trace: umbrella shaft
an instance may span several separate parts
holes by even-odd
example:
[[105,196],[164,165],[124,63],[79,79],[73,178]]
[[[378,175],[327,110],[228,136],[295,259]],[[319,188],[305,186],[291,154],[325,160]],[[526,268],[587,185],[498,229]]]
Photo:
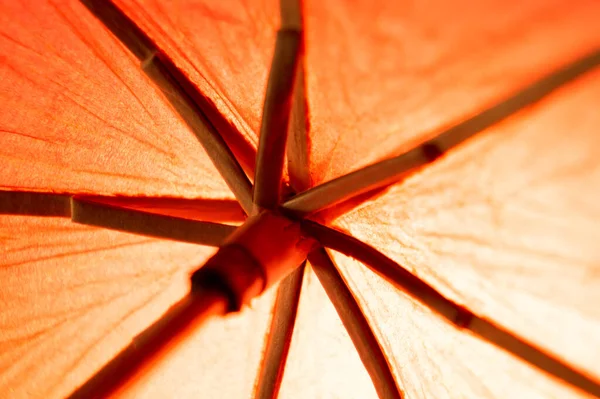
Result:
[[245,223],[229,236],[217,253],[192,275],[192,287],[197,287],[201,290],[205,288],[213,288],[225,293],[229,299],[229,311],[238,311],[266,289],[278,282],[303,263],[310,251],[319,244],[313,239],[303,234],[299,223],[273,211],[264,211],[250,217]]
[[210,316],[225,314],[228,306],[228,299],[221,292],[208,290],[202,291],[196,290],[187,295],[173,306],[157,321],[133,339],[131,343],[82,386],[73,393],[69,398],[102,398],[123,390],[132,383],[139,380],[175,346],[183,340]]

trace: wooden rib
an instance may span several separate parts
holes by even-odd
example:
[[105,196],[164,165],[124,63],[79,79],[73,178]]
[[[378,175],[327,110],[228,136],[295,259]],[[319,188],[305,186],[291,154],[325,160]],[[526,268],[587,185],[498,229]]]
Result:
[[148,236],[210,246],[220,246],[225,239],[235,230],[235,226],[193,220],[139,211],[131,209],[121,208],[106,204],[92,201],[83,197],[72,197],[71,202],[71,217],[74,222]]
[[377,393],[380,398],[403,398],[403,393],[397,385],[386,356],[359,305],[328,254],[322,248],[312,252],[309,256],[309,261],[319,280],[336,310],[374,384]]
[[141,62],[157,51],[156,47],[148,37],[127,17],[110,1],[102,0],[80,0],[82,4],[96,16]]
[[304,58],[302,54],[299,62],[294,91],[294,97],[292,107],[292,112],[288,135],[287,155],[288,159],[288,171],[290,180],[290,184],[296,192],[304,191],[311,187],[311,182],[309,168],[309,153],[308,128],[305,82]]
[[193,199],[170,197],[124,196],[83,195],[71,193],[50,193],[30,191],[4,191],[0,189],[0,214],[60,217],[71,217],[71,211],[70,198],[75,195],[93,202],[145,212],[155,213],[188,219],[210,222],[224,222],[239,223],[245,221],[246,217],[238,202],[234,200],[222,199],[209,199],[197,198]]
[[97,196],[85,195],[78,198],[84,198],[90,201],[118,207],[131,209],[146,212],[163,214],[169,216],[180,217],[188,219],[210,222],[228,222],[239,223],[245,221],[246,217],[238,202],[234,200],[224,199],[209,199],[197,198],[193,199],[170,197],[145,197],[141,196],[137,197],[127,196]]
[[157,56],[153,56],[142,63],[142,69],[158,86],[201,143],[228,186],[240,203],[245,212],[249,214],[252,210],[252,186],[248,178],[226,143],[183,89],[171,75],[163,62]]
[[[290,347],[298,309],[305,268],[305,263],[293,272],[280,284],[272,311],[271,326],[265,342],[265,349],[257,377],[254,397],[261,399],[275,399],[278,395]],[[295,190],[302,190],[309,187],[302,176],[308,176],[308,163],[298,159],[296,145],[302,146],[307,137],[305,123],[298,123],[304,120],[304,109],[305,100],[303,86],[303,75],[302,30],[302,18],[300,0],[281,0],[280,5],[282,29],[292,29],[299,32],[295,61],[297,70],[295,74],[290,122],[287,132],[282,132],[291,136],[287,143],[288,169],[290,177],[290,183]],[[290,167],[292,162],[295,167]]]
[[[189,81],[188,77],[183,73],[168,59],[163,59],[170,74],[193,100],[214,127],[228,144],[235,154],[238,160],[251,175],[253,173],[256,155],[255,149],[231,124],[217,109],[214,103],[202,94],[193,83]],[[161,52],[148,36],[128,17],[115,5],[111,1],[101,0],[79,0],[140,60],[141,61],[147,60],[153,54],[157,54]]]
[[295,216],[303,216],[311,214],[368,191],[394,183],[405,176],[407,172],[432,162],[447,151],[463,142],[474,135],[505,119],[526,107],[539,101],[555,90],[600,65],[600,48],[595,51],[574,61],[560,69],[524,88],[508,98],[459,124],[444,131],[436,137],[409,151],[396,157],[379,162],[325,183],[295,196],[283,204],[283,208]]
[[[397,398],[401,396],[388,363],[375,336],[347,286],[324,250],[318,250],[309,259],[317,275],[329,298],[333,303],[369,374],[380,397],[385,398]],[[287,152],[288,158],[288,169],[292,188],[297,191],[307,190],[311,185],[309,169],[309,144],[304,61],[303,51],[301,51],[294,91],[294,96]],[[287,328],[280,328],[271,331],[268,337],[267,348],[274,342],[285,342],[285,351],[266,351],[262,366],[269,364],[272,370],[261,370],[260,384],[264,386],[259,392],[268,394],[266,396],[256,396],[261,399],[275,399],[283,376],[279,373],[273,383],[277,389],[269,389],[269,375],[275,375],[274,370],[283,371],[286,361],[294,326],[291,311],[295,320],[300,297],[289,293],[287,286],[282,284],[279,288],[278,296],[292,301],[286,306],[275,306],[273,318],[288,320]],[[281,1],[281,17],[283,26],[296,27],[301,30],[303,25],[300,1]],[[297,289],[300,290],[301,279],[299,279]],[[304,268],[293,273],[302,273]]]
[[209,317],[225,314],[229,305],[227,296],[217,289],[208,289],[192,292],[175,304],[158,320],[133,339],[131,343],[92,377],[68,397],[72,399],[104,398],[116,393],[121,389],[127,386],[128,382],[137,380],[150,370],[161,358],[193,331]]
[[257,208],[274,209],[279,205],[288,127],[292,104],[292,100],[295,78],[301,46],[301,32],[297,30],[278,30],[275,49],[270,72],[263,112],[258,150],[253,201]]
[[291,29],[301,31],[303,28],[302,1],[300,0],[280,0],[279,3],[280,15],[280,19],[281,29]]
[[280,283],[272,312],[272,317],[269,332],[266,338],[265,349],[259,370],[259,374],[255,386],[255,399],[273,399],[277,398],[283,376],[285,361],[288,355],[296,319],[299,301],[305,268],[305,263]]
[[147,36],[125,15],[113,3],[102,0],[81,0],[86,7],[142,61],[142,68],[145,72],[161,90],[200,142],[225,181],[240,203],[246,213],[250,213],[252,209],[252,186],[247,176],[226,143],[198,105],[194,101],[186,88],[191,88],[189,82],[179,82],[177,77],[181,78],[182,74],[177,72],[175,66],[165,57],[161,59],[157,48]]
[[0,191],[0,214],[59,217],[70,217],[70,196],[67,194],[58,194],[35,192],[9,191]]
[[460,329],[467,329],[482,339],[506,351],[542,371],[590,394],[600,398],[600,383],[589,376],[561,360],[555,355],[544,351],[501,326],[491,321],[474,314],[469,310],[446,298],[434,288],[386,256],[367,244],[355,238],[344,233],[311,221],[302,222],[303,229],[327,247],[359,260],[372,270],[405,292]]

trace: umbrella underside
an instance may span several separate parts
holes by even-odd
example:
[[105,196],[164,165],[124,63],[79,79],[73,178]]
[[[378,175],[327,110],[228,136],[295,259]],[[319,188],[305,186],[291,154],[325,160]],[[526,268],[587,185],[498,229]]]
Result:
[[[38,3],[2,1],[0,98],[11,112],[0,116],[0,214],[3,288],[0,299],[0,397],[89,397],[114,388],[123,397],[179,397],[205,394],[217,397],[333,397],[600,397],[597,364],[600,348],[598,217],[599,168],[597,161],[599,113],[592,108],[600,93],[599,4],[530,1],[517,5],[492,0],[469,6],[451,23],[447,23],[448,6],[366,4],[350,7],[343,2],[283,2],[281,18],[276,4],[223,5],[218,2],[82,1],[43,1]],[[324,247],[311,252],[306,262],[239,313],[212,320],[187,334],[153,363],[109,389],[101,378],[116,379],[120,351],[137,346],[135,357],[147,350],[142,331],[173,323],[164,313],[189,292],[189,276],[252,215],[266,208],[283,213]],[[205,303],[208,313],[222,313],[227,306],[218,295]]]

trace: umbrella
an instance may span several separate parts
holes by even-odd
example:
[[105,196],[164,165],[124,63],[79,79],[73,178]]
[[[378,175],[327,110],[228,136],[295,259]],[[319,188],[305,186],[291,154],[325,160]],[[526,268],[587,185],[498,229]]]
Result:
[[1,1],[0,203],[1,274],[0,309],[0,397],[93,397],[116,393],[125,397],[278,397],[493,398],[600,397],[598,362],[600,355],[598,188],[600,169],[597,159],[600,40],[598,1],[440,2],[297,2],[248,1],[48,0],[35,1]]

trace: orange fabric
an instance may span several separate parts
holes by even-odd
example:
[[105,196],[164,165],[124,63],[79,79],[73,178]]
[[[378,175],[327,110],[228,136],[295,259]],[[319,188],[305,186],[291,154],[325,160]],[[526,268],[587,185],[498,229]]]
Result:
[[227,316],[223,319],[212,320],[191,336],[180,343],[145,376],[141,379],[134,382],[118,393],[117,397],[130,399],[143,398],[247,398],[252,392],[263,349],[264,337],[268,330],[270,314],[273,305],[275,290],[269,290],[262,297],[255,300],[250,308],[241,313]]
[[443,293],[477,313],[496,321],[599,378],[597,363],[600,346],[600,310],[595,304],[600,303],[600,233],[597,227],[600,222],[600,204],[597,197],[600,184],[600,171],[596,151],[600,146],[599,126],[600,114],[588,105],[600,102],[600,72],[595,72],[557,92],[550,98],[461,146],[433,165],[339,219],[337,223],[358,238],[370,244],[436,287]]
[[0,216],[0,279],[2,286],[0,295],[0,395],[15,398],[35,397],[54,398],[64,397],[89,378],[133,338],[189,290],[189,274],[207,259],[214,249],[199,246],[152,239],[101,229],[73,224],[67,219],[24,216]]
[[78,1],[52,1],[20,2],[7,0],[0,3],[0,99],[3,111],[0,116],[0,188],[76,193],[178,196],[182,197],[231,198],[231,193],[192,134],[165,102],[141,71],[137,62]]
[[597,22],[600,17],[600,3],[593,0],[573,2],[538,0],[433,1],[407,2],[372,0],[358,2],[306,0],[306,80],[310,122],[310,165],[313,184],[328,180],[411,148],[415,144],[433,136],[443,128],[465,119],[565,63],[582,55],[600,45],[600,29]]
[[[597,165],[600,71],[559,90],[553,97],[473,139],[336,221],[337,225],[380,250],[454,300],[501,324],[600,379],[596,363],[600,352],[599,205],[600,169]],[[399,3],[306,0],[306,84],[312,184],[316,184],[394,154],[475,113],[558,66],[600,45],[600,3],[594,0],[567,3],[559,0]],[[231,199],[231,194],[195,138],[140,69],[137,60],[76,0],[0,1],[0,189],[101,195],[166,196],[160,201],[110,199],[113,204],[195,217],[202,214],[167,205],[180,198]],[[189,289],[189,275],[215,250],[72,224],[67,218],[0,215],[0,396],[59,398],[72,392]],[[209,119],[218,115],[225,124],[216,126],[251,170],[268,71],[279,19],[275,0],[249,2],[118,0],[114,1],[186,75],[210,103]],[[498,349],[448,325],[355,262],[336,253],[335,259],[371,324],[407,398],[576,397],[581,395]],[[188,339],[149,374],[120,393],[125,397],[248,397],[253,389],[275,293],[270,291],[238,315],[214,321]],[[374,397],[373,387],[341,323],[309,268],[281,389],[281,397]],[[224,208],[216,212],[238,221],[239,209]]]
[[221,125],[213,120],[220,132],[234,149],[243,165],[254,165],[254,150],[257,145],[265,89],[279,21],[278,2],[274,0],[244,1],[230,1],[226,2],[210,0],[197,2],[182,0],[164,2],[156,0],[115,0],[116,4],[145,31],[157,45],[196,86],[212,105],[211,109],[204,109],[210,119],[217,111],[231,126]]
[[341,321],[314,272],[308,267],[306,267],[295,328],[278,398],[354,398],[358,399],[377,398],[373,385]]
[[378,338],[390,360],[393,371],[408,399],[419,399],[438,398],[442,399],[519,398],[543,399],[548,398],[587,398],[591,397],[574,390],[516,359],[500,349],[456,328],[432,313],[421,304],[415,302],[357,262],[335,253],[334,258],[357,297]]

